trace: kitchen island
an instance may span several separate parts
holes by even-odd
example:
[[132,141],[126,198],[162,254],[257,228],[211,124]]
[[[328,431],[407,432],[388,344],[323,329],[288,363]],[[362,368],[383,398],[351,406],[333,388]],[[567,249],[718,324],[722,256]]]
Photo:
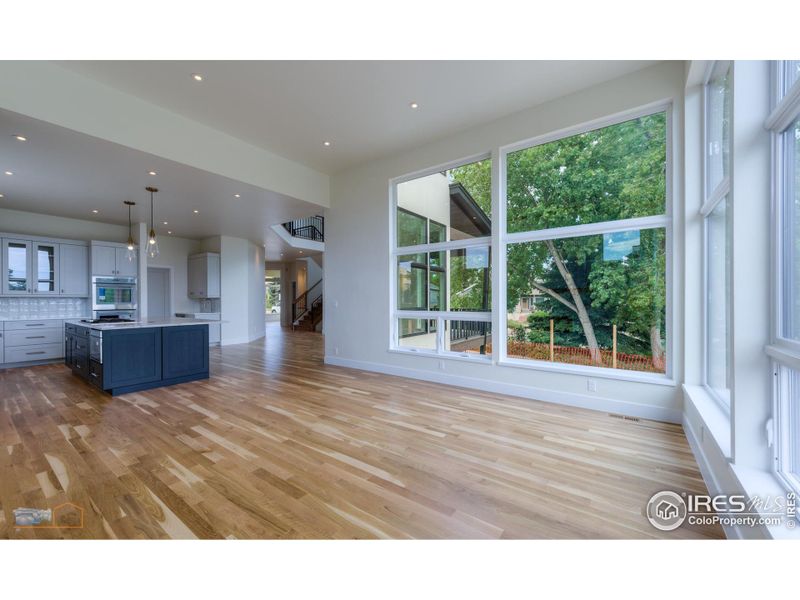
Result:
[[65,363],[75,374],[103,391],[116,395],[192,381],[209,377],[209,321],[193,319],[165,319],[115,323],[89,323],[78,320],[65,321]]

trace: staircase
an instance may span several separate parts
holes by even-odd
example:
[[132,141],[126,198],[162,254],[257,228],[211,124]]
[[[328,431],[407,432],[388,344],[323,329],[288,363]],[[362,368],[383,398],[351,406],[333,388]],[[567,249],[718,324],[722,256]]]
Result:
[[284,229],[293,237],[318,242],[324,242],[324,217],[318,215],[288,222],[282,224]]
[[321,286],[322,282],[321,279],[292,302],[292,326],[293,330],[315,331],[322,321],[323,315],[323,302]]

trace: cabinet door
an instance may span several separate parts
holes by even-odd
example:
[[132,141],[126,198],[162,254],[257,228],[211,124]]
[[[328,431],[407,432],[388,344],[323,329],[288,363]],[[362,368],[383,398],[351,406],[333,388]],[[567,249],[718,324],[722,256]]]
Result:
[[127,277],[137,277],[137,262],[136,255],[130,262],[127,257],[127,248],[115,248],[116,275]]
[[207,261],[207,289],[206,298],[220,298],[221,294],[220,255],[209,255]]
[[91,250],[91,269],[92,275],[105,276],[112,277],[116,275],[116,248],[109,246],[92,245]]
[[60,291],[61,295],[66,296],[89,296],[89,279],[88,247],[71,244],[61,244],[59,249],[60,255],[59,263],[60,267],[59,271]]
[[205,260],[201,257],[194,257],[189,259],[188,266],[188,296],[191,298],[204,298],[206,287],[206,265]]
[[4,294],[30,294],[33,287],[31,271],[31,242],[25,240],[3,239],[2,248],[2,261],[3,265],[2,282],[2,289]]
[[32,259],[31,272],[33,279],[33,294],[40,295],[57,295],[60,293],[59,282],[59,244],[48,242],[32,242]]

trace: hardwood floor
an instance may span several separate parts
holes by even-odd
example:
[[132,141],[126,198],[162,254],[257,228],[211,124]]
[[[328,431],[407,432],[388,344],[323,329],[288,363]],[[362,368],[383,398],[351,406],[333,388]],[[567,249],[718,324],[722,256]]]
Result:
[[[658,532],[642,514],[650,495],[663,489],[706,492],[681,427],[657,422],[620,420],[607,414],[324,365],[319,334],[285,331],[270,323],[266,341],[212,350],[212,379],[111,398],[91,388],[60,364],[0,371],[0,538],[722,538],[721,528],[682,527],[671,533]],[[54,508],[67,502],[77,505],[58,508],[54,520],[71,528],[16,528],[14,508]]]

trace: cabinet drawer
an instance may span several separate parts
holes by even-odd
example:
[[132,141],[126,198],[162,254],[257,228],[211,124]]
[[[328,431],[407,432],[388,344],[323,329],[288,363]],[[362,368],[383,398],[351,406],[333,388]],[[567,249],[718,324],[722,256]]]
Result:
[[17,330],[29,330],[51,328],[61,328],[64,321],[53,319],[51,320],[35,320],[9,321],[5,322],[5,331],[7,332]]
[[13,330],[5,332],[5,344],[6,348],[21,346],[61,343],[62,339],[62,330],[59,328],[34,328],[27,330]]
[[32,346],[10,347],[6,346],[5,351],[5,363],[11,363],[55,359],[63,357],[63,346],[60,342],[56,344],[45,344]]

